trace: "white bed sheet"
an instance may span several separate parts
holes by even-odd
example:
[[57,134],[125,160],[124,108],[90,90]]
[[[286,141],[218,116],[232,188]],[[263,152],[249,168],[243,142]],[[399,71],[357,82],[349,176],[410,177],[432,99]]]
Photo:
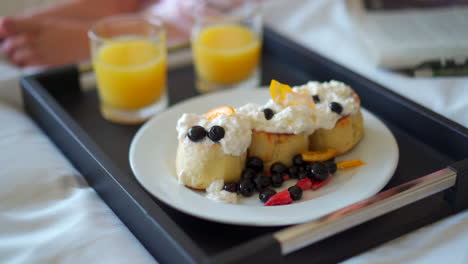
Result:
[[[0,263],[151,263],[155,262],[127,229],[102,201],[47,138],[21,110],[18,80],[19,70],[0,61],[0,181]],[[305,1],[287,1],[268,9],[271,24],[294,39],[399,92],[467,126],[466,101],[457,100],[464,91],[461,87],[466,87],[467,78],[449,78],[441,80],[425,79],[414,80],[376,69],[365,63],[363,51],[359,49],[343,1]],[[464,212],[351,259],[346,263],[463,263],[467,263],[468,241],[468,212]]]
[[156,263],[149,254],[107,206],[102,201],[94,191],[49,140],[22,111],[4,103],[0,103],[0,163],[0,263]]

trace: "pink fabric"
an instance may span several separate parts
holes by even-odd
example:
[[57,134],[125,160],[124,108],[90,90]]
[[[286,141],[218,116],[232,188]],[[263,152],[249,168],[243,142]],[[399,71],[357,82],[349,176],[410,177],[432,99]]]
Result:
[[150,14],[159,17],[165,21],[165,25],[168,33],[168,47],[185,43],[188,41],[192,22],[192,17],[189,10],[200,1],[192,0],[187,0],[183,1],[179,0],[145,0],[142,5],[142,12]]

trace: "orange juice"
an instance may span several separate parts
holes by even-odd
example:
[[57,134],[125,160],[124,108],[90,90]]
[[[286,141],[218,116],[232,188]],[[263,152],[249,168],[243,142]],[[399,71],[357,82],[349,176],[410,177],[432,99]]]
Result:
[[138,109],[155,103],[164,94],[166,86],[166,51],[155,43],[147,39],[142,39],[135,38],[129,39],[115,40],[100,47],[93,59],[94,69],[96,73],[99,95],[103,104],[112,107],[120,109]]
[[250,29],[244,26],[235,24],[221,24],[203,28],[197,37],[192,42],[192,47],[197,73],[202,79],[213,82],[223,84],[232,84],[246,79],[252,75],[259,63],[261,47],[261,42],[257,35]]

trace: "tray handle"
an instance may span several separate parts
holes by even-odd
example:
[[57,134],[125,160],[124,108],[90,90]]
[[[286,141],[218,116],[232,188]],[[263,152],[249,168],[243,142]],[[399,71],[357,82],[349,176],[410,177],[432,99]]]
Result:
[[300,249],[350,228],[407,205],[444,190],[449,189],[449,202],[451,202],[454,210],[458,211],[468,207],[468,195],[462,189],[468,188],[468,159],[458,162],[449,167],[392,188],[367,199],[358,202],[333,212],[315,220],[302,224],[286,228],[274,233],[273,236],[279,243],[281,248],[281,254],[286,255]]

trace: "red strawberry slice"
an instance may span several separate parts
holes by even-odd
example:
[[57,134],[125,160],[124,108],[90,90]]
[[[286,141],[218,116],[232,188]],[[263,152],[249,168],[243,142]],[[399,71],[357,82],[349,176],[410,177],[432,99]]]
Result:
[[322,187],[326,185],[331,180],[332,176],[332,175],[330,172],[327,179],[323,181],[314,181],[311,186],[312,190],[317,190]]
[[291,198],[288,190],[284,190],[276,194],[269,199],[264,205],[267,206],[283,205],[292,203],[293,202],[292,198]]
[[312,186],[312,182],[310,178],[303,178],[305,179],[300,179],[296,184],[296,186],[300,187],[303,191],[306,190],[310,189]]

